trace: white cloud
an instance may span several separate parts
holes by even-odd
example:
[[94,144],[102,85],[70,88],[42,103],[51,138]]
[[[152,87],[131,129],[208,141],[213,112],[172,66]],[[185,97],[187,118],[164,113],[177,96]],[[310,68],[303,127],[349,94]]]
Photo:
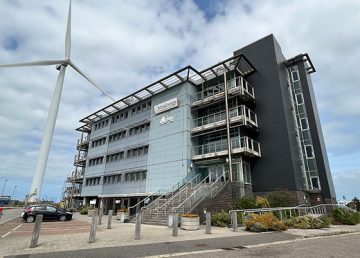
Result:
[[[72,32],[72,58],[74,62],[113,95],[120,98],[152,82],[182,66],[189,64],[200,70],[230,56],[233,51],[271,33],[276,36],[286,57],[290,58],[302,52],[308,52],[318,72],[313,75],[315,91],[332,166],[336,166],[332,160],[339,161],[343,154],[359,149],[359,139],[360,103],[357,99],[360,76],[356,69],[360,54],[358,29],[360,1],[245,1],[249,8],[244,8],[244,1],[224,1],[222,7],[211,20],[207,21],[203,12],[191,1],[105,1],[85,0],[73,1]],[[47,111],[58,73],[53,67],[39,68],[0,69],[0,151],[1,177],[9,176],[8,171],[20,178],[32,176]],[[18,0],[18,1],[0,1],[0,63],[60,58],[64,57],[64,42],[67,14],[67,1]],[[55,181],[61,186],[66,174],[71,170],[75,145],[78,135],[74,130],[78,125],[78,120],[109,103],[108,99],[68,67],[65,81],[62,99],[45,182]],[[348,158],[346,171],[355,170],[359,164]],[[9,49],[10,44],[15,38],[19,47],[13,50]],[[30,183],[29,179],[22,189],[25,195]]]

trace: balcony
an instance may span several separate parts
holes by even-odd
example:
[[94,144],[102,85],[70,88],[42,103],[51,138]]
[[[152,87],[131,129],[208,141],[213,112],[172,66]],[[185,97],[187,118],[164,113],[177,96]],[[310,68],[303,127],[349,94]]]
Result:
[[72,171],[70,176],[67,179],[67,181],[71,182],[72,181],[79,182],[77,181],[82,181],[84,176],[84,168],[83,168],[76,170]]
[[[220,83],[220,84],[210,87],[204,90],[199,92],[194,96],[194,100],[191,107],[195,108],[212,103],[216,101],[222,100],[225,96],[224,89],[224,83]],[[237,96],[241,96],[244,100],[250,100],[254,101],[255,99],[254,89],[242,76],[235,78],[227,81],[228,93],[229,97]]]
[[90,138],[88,134],[87,136],[83,137],[80,139],[78,139],[77,143],[77,147],[78,151],[80,149],[87,149],[89,145]]
[[85,166],[87,158],[87,153],[83,153],[79,155],[75,155],[74,160],[74,166]]
[[[195,127],[190,131],[194,134],[205,131],[221,127],[226,126],[226,114],[225,110],[220,112],[216,113],[206,116],[198,118],[194,120]],[[251,110],[247,107],[243,105],[229,109],[230,124],[234,124],[239,123],[242,125],[248,126],[257,129],[258,126],[256,113]]]
[[[215,142],[211,142],[207,144],[201,145],[195,147],[195,154],[192,159],[194,160],[198,160],[217,157],[222,156],[228,155],[227,139],[223,139]],[[231,138],[232,154],[242,153],[243,155],[251,157],[261,157],[260,144],[256,141],[250,138],[245,136],[246,137],[239,137]]]

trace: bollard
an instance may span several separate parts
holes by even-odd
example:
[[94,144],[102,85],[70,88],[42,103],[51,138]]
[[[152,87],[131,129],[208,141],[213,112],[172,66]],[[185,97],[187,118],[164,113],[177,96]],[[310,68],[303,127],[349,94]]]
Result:
[[98,221],[98,225],[101,225],[102,221],[103,209],[103,199],[101,199],[100,203],[99,216]]
[[43,217],[43,216],[44,215],[40,214],[36,216],[35,224],[33,230],[32,238],[31,241],[30,248],[34,248],[38,246],[38,241],[40,233],[41,225]]
[[141,213],[137,213],[139,214],[136,214],[135,230],[135,240],[140,240],[141,224]]
[[178,214],[176,213],[174,213],[173,216],[172,232],[172,236],[178,236]]
[[211,234],[211,214],[212,213],[208,212],[206,214],[206,234]]
[[232,212],[231,214],[232,224],[233,230],[234,232],[238,232],[238,227],[237,214],[236,212]]
[[111,225],[112,221],[113,210],[109,210],[108,213],[108,218],[107,229],[111,229]]
[[95,243],[96,237],[97,220],[97,216],[95,213],[92,217],[92,223],[90,229],[89,243]]

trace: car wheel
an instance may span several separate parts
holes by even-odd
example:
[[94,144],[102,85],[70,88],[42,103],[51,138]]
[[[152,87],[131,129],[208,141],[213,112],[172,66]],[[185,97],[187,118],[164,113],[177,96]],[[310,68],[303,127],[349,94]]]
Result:
[[26,222],[29,223],[33,223],[35,221],[35,217],[33,216],[29,216],[26,218]]
[[60,221],[65,221],[66,220],[66,216],[65,215],[61,215],[59,218]]

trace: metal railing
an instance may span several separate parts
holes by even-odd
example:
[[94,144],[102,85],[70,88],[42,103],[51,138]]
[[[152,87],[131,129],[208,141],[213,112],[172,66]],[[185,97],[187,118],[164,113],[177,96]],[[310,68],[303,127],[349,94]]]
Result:
[[[244,105],[242,105],[229,109],[229,113],[230,119],[243,116],[249,120],[254,124],[257,126],[257,117],[255,112],[254,112]],[[221,111],[216,113],[205,116],[195,119],[194,120],[195,127],[205,126],[206,125],[223,121],[224,123],[226,120],[226,113],[225,111]]]
[[[245,94],[255,99],[254,88],[254,87],[249,84],[243,77],[239,76],[239,77],[234,78],[227,81],[227,85],[229,93],[230,92],[235,92],[233,91],[239,89],[241,94],[243,95]],[[195,97],[194,101],[197,101],[205,99],[209,97],[215,96],[216,94],[223,93],[224,91],[224,83],[219,83],[219,84],[209,87],[206,89],[197,93]]]
[[79,139],[78,138],[77,145],[85,144],[89,143],[90,138],[89,135],[87,136],[85,136]]
[[[258,142],[246,136],[242,137],[239,137],[231,138],[231,146],[233,150],[236,149],[244,149],[244,151],[248,151],[250,150],[260,156],[260,147]],[[203,145],[195,146],[195,155],[201,155],[219,152],[228,150],[227,139],[223,139],[217,141],[211,142]]]
[[[172,186],[169,190],[164,193],[161,189],[156,192],[152,193],[133,206],[128,207],[130,215],[134,213],[130,211],[134,209],[136,210],[135,215],[139,212],[143,212],[146,210],[150,210],[153,208],[159,208],[155,206],[159,204],[159,200],[164,199],[168,199],[170,198],[180,190],[178,189],[182,189],[185,187],[189,184],[192,184],[198,180],[200,176],[201,175],[197,174],[189,180],[189,176],[186,177],[181,180],[177,183]],[[145,201],[148,200],[150,201],[150,198],[154,196],[159,196],[149,204],[145,206]],[[134,216],[131,218],[128,219],[131,220]]]
[[82,153],[84,154],[76,155],[75,154],[74,161],[74,162],[79,161],[85,161],[87,158],[87,153]]
[[174,205],[177,205],[182,202],[189,197],[192,193],[196,191],[200,188],[207,182],[208,182],[214,177],[215,173],[211,173],[199,182],[197,182],[194,186],[190,185],[187,186],[183,188],[170,198],[169,197],[168,201],[161,206],[155,209],[157,217],[159,217],[159,213],[163,212],[161,213],[166,216],[168,213],[168,211],[172,211],[174,207]]
[[225,186],[228,181],[227,179],[228,175],[228,174],[227,170],[225,172],[209,185],[205,184],[203,184],[188,197],[180,204],[176,207],[172,207],[172,212],[179,213],[186,213],[190,212],[203,200],[208,197],[213,197]]

